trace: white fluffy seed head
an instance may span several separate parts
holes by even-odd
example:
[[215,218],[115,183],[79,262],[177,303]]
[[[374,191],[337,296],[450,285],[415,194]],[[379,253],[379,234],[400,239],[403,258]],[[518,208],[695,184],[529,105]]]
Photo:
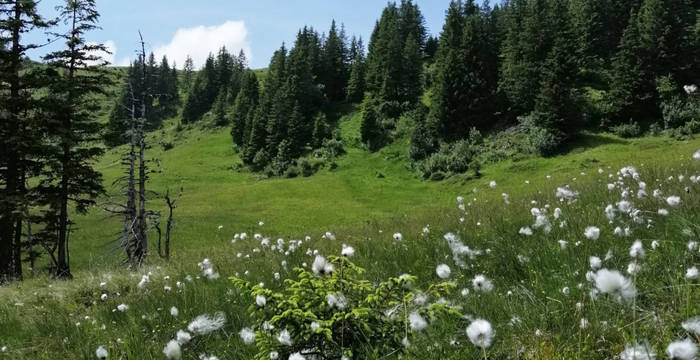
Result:
[[491,346],[493,340],[494,334],[491,324],[487,321],[482,319],[476,319],[467,327],[466,331],[467,335],[472,343],[476,346],[482,348],[487,348]]
[[107,359],[108,357],[108,353],[104,346],[99,346],[96,350],[96,357],[99,359]]
[[692,360],[696,358],[698,351],[697,345],[690,339],[688,338],[683,340],[671,342],[668,346],[666,350],[667,356],[671,359],[688,360]]
[[413,312],[408,316],[409,324],[412,330],[418,332],[424,330],[427,326],[428,325],[426,320],[417,312]]
[[244,344],[249,345],[253,344],[255,340],[256,335],[254,331],[251,329],[247,327],[244,328],[239,331],[239,335],[244,343]]
[[449,278],[451,274],[451,270],[448,265],[444,264],[441,264],[436,267],[436,272],[437,274],[441,279],[445,279]]
[[174,360],[179,360],[181,357],[181,347],[177,340],[170,340],[166,345],[163,350],[163,354],[165,355],[167,359]]

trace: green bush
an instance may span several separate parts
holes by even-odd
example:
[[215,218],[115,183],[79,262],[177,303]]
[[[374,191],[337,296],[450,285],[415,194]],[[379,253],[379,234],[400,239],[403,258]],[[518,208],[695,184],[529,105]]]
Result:
[[303,177],[307,177],[312,176],[314,172],[310,163],[308,159],[304,158],[303,158],[299,160],[298,159],[297,165],[301,174]]
[[422,173],[424,179],[438,180],[432,175],[437,172],[443,173],[437,177],[441,176],[444,178],[448,174],[463,173],[469,170],[469,165],[474,157],[475,153],[473,146],[466,140],[460,140],[451,144],[443,144],[438,152],[430,156],[423,161],[419,163],[419,169]]
[[299,174],[299,169],[295,166],[289,166],[286,170],[284,174],[284,177],[289,178],[294,178],[298,176]]
[[[424,304],[414,299],[424,296],[436,299],[449,295],[456,286],[450,282],[433,283],[425,292],[415,287],[416,276],[404,275],[375,284],[362,278],[364,270],[343,257],[329,257],[325,271],[312,272],[302,268],[296,268],[297,278],[285,280],[284,290],[277,292],[238,278],[231,278],[233,285],[244,293],[250,302],[248,312],[252,320],[249,329],[254,329],[258,360],[271,359],[270,353],[277,353],[279,359],[287,359],[290,355],[298,352],[304,355],[319,354],[325,359],[339,359],[343,357],[358,359],[393,357],[408,350],[403,344],[419,334],[409,326],[409,314],[429,319],[451,317],[457,319],[464,318],[454,307],[442,302]],[[288,332],[290,341],[283,343],[277,339],[281,332]]]
[[611,127],[610,129],[612,133],[623,138],[630,138],[637,137],[641,136],[642,132],[640,126],[635,122],[627,124],[622,124]]
[[[670,76],[663,76],[657,82],[657,89],[660,99],[660,105],[662,112],[664,123],[666,129],[679,129],[685,127],[689,122],[700,120],[700,97],[695,94],[687,94],[680,89],[680,87],[675,84]],[[693,131],[695,125],[691,125],[686,128],[679,131],[684,134],[692,134],[698,131]]]
[[334,139],[325,139],[323,142],[323,151],[325,155],[328,159],[333,159],[341,155],[345,154],[344,144],[342,140],[333,138]]
[[556,130],[546,128],[536,125],[542,121],[538,118],[539,114],[533,112],[532,114],[521,118],[521,125],[526,135],[529,151],[530,153],[542,156],[550,156],[556,153],[562,142],[562,135],[557,133]]

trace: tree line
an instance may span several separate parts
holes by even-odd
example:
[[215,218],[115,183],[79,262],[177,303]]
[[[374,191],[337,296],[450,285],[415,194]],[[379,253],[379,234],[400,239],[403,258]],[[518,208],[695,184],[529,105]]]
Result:
[[181,102],[179,79],[175,63],[170,66],[167,56],[163,56],[159,64],[155,61],[155,55],[151,52],[145,64],[141,55],[129,65],[124,82],[110,114],[104,137],[105,145],[114,146],[127,143],[131,117],[131,106],[135,99],[145,98],[144,104],[146,117],[145,130],[154,130],[161,126],[164,119],[177,115]]

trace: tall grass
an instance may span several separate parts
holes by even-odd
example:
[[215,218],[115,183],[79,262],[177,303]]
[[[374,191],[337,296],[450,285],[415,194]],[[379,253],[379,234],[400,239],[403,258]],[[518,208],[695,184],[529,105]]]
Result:
[[[228,319],[223,329],[197,338],[183,346],[183,358],[194,359],[205,352],[225,359],[252,358],[257,350],[244,344],[236,334],[251,323],[246,310],[251,304],[251,298],[235,291],[227,277],[235,275],[277,290],[294,267],[311,265],[314,250],[327,255],[339,255],[343,243],[355,247],[354,263],[366,269],[366,279],[376,281],[405,273],[417,275],[419,287],[440,281],[434,270],[438,264],[447,263],[452,270],[450,281],[470,292],[464,297],[459,291],[446,300],[465,316],[461,319],[430,319],[427,331],[409,335],[411,345],[402,357],[419,359],[508,358],[557,358],[612,359],[630,344],[647,343],[660,355],[670,341],[688,336],[679,324],[690,317],[700,315],[700,292],[697,280],[685,280],[686,268],[700,264],[700,251],[688,249],[688,242],[700,240],[700,184],[689,181],[691,176],[700,176],[700,164],[686,156],[672,162],[618,163],[613,166],[590,164],[584,169],[543,172],[513,175],[517,183],[504,172],[495,176],[499,184],[491,189],[486,181],[472,182],[443,198],[464,196],[464,210],[460,210],[455,200],[444,200],[433,212],[419,207],[415,213],[402,206],[403,214],[333,231],[336,241],[322,237],[322,230],[309,231],[310,241],[303,241],[303,233],[292,234],[303,243],[296,251],[286,254],[264,248],[252,236],[255,232],[269,237],[273,245],[282,234],[254,222],[232,228],[226,223],[220,231],[213,225],[199,234],[199,241],[215,240],[175,258],[168,264],[153,265],[133,274],[122,270],[81,272],[73,282],[55,282],[43,277],[0,289],[0,346],[7,346],[0,358],[19,359],[94,358],[97,347],[103,345],[114,359],[163,359],[163,346],[199,314],[223,311]],[[638,293],[630,303],[605,294],[590,295],[596,286],[587,279],[590,255],[602,258],[612,254],[601,266],[632,277]],[[464,329],[474,318],[488,319],[496,330],[494,343],[487,350],[471,345]],[[449,231],[459,236],[466,246],[483,251],[459,269],[443,236]],[[621,201],[621,193],[627,189],[641,222],[619,212],[612,223],[605,217],[604,207]],[[537,228],[531,236],[519,234],[520,227],[533,226],[532,208],[544,209],[551,224],[551,233]],[[640,238],[647,256],[638,262],[641,270],[632,276],[625,273],[630,259],[630,245]],[[203,277],[196,263],[206,257],[210,258],[221,278],[211,280]],[[480,273],[492,280],[496,288],[491,292],[474,291],[471,280]],[[565,185],[580,194],[573,202],[561,201],[555,197],[557,187]],[[618,171],[622,165],[636,165],[641,179],[621,178]],[[583,233],[587,226],[598,226],[602,232],[598,240],[587,239]],[[618,236],[613,233],[616,226],[629,227],[631,236]],[[248,232],[248,239],[230,243],[233,233]],[[680,205],[670,206],[665,200],[670,195],[681,196]],[[648,195],[638,199],[639,180],[646,183]],[[146,273],[152,280],[141,290],[136,285]],[[130,307],[124,313],[115,309],[122,302]],[[169,314],[173,305],[180,310],[176,318]],[[669,209],[669,216],[658,215],[659,208]],[[562,216],[554,220],[553,211],[560,207]],[[391,237],[396,231],[404,236],[400,242]],[[664,196],[653,197],[654,189],[660,189]],[[502,193],[509,194],[509,205],[504,202]],[[616,183],[614,190],[608,190],[607,183]],[[653,250],[651,244],[655,239],[660,245]],[[258,218],[272,224],[276,219]],[[559,240],[568,242],[563,249]],[[332,210],[343,213],[343,207]]]

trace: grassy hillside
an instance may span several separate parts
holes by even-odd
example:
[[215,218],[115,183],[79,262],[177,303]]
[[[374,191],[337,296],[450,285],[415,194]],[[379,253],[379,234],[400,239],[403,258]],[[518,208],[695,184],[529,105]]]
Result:
[[[464,330],[474,316],[488,319],[496,329],[496,340],[487,355],[491,358],[612,358],[636,338],[648,341],[660,354],[668,342],[686,335],[679,322],[700,313],[698,284],[684,281],[685,268],[700,264],[700,253],[687,250],[686,242],[697,239],[700,208],[699,185],[688,182],[689,176],[700,173],[700,165],[689,158],[700,146],[700,139],[682,142],[663,137],[650,137],[628,140],[605,134],[585,134],[566,154],[551,158],[527,158],[486,166],[480,180],[457,176],[442,182],[422,182],[410,168],[407,158],[408,140],[399,140],[377,153],[368,153],[359,146],[359,112],[354,108],[338,121],[348,153],[337,160],[337,169],[324,169],[309,178],[267,179],[241,169],[227,129],[200,124],[177,131],[175,119],[167,120],[163,129],[150,134],[150,157],[158,159],[157,171],[151,175],[150,189],[160,194],[183,187],[185,191],[176,211],[170,264],[157,258],[153,242],[148,266],[134,274],[120,266],[124,254],[115,245],[122,221],[95,207],[85,216],[77,216],[71,239],[71,259],[76,279],[71,282],[55,282],[43,276],[0,288],[0,347],[7,346],[0,359],[94,358],[97,346],[104,345],[112,358],[164,359],[162,348],[197,315],[223,311],[228,319],[223,329],[182,346],[183,359],[196,359],[205,352],[226,359],[253,358],[256,347],[243,344],[237,333],[253,322],[246,312],[253,299],[233,288],[228,276],[240,276],[254,283],[263,282],[271,289],[281,289],[282,282],[272,275],[278,271],[283,279],[293,277],[292,269],[315,260],[307,251],[317,250],[324,255],[339,254],[342,242],[356,247],[355,262],[367,270],[365,277],[372,282],[405,273],[418,276],[418,288],[439,282],[434,268],[443,262],[452,268],[451,280],[457,290],[445,300],[468,318],[429,320],[429,329],[411,334],[407,358],[426,359],[475,358],[482,352],[470,344]],[[614,256],[602,265],[624,273],[633,239],[640,238],[649,253],[635,282],[640,291],[636,311],[607,297],[592,302],[587,295],[594,286],[585,279],[590,256],[604,257],[609,249]],[[620,202],[620,194],[627,186],[635,192],[639,185],[626,178],[610,192],[605,185],[616,180],[618,168],[635,165],[647,184],[649,196],[638,203],[646,222],[638,225],[621,215],[609,225],[603,210],[606,204]],[[531,207],[561,207],[567,224],[548,233],[536,229],[533,236],[519,235],[519,229],[534,223]],[[235,233],[259,233],[271,239],[312,239],[288,255],[263,249],[257,240],[230,242]],[[456,232],[470,247],[486,251],[464,269],[458,268],[442,235]],[[123,147],[109,151],[95,166],[102,172],[109,194],[118,200],[118,189],[111,185],[123,172],[119,160]],[[657,187],[666,195],[680,195],[683,202],[667,218],[655,214],[665,201],[650,196]],[[461,296],[460,289],[471,288],[473,276],[484,273],[495,282],[495,291]],[[569,184],[581,197],[570,205],[554,198],[557,187]],[[205,280],[196,264],[208,257],[221,278]],[[583,236],[585,226],[600,226],[602,238],[592,242]],[[631,226],[634,236],[622,238],[613,235],[614,226]],[[150,207],[165,210],[163,201],[154,194]],[[150,281],[143,289],[136,286],[143,274],[150,274]],[[457,210],[456,196],[465,196],[465,210]],[[327,230],[336,235],[336,242],[321,237]],[[404,234],[401,243],[391,239],[395,231]],[[661,241],[659,250],[651,251],[651,240]],[[561,250],[557,240],[568,241],[568,250]],[[172,305],[180,309],[177,318],[170,315]],[[579,325],[582,318],[590,324],[584,332]],[[121,303],[130,306],[124,313],[116,309]],[[163,143],[175,145],[165,152]],[[576,311],[578,301],[585,310]]]

